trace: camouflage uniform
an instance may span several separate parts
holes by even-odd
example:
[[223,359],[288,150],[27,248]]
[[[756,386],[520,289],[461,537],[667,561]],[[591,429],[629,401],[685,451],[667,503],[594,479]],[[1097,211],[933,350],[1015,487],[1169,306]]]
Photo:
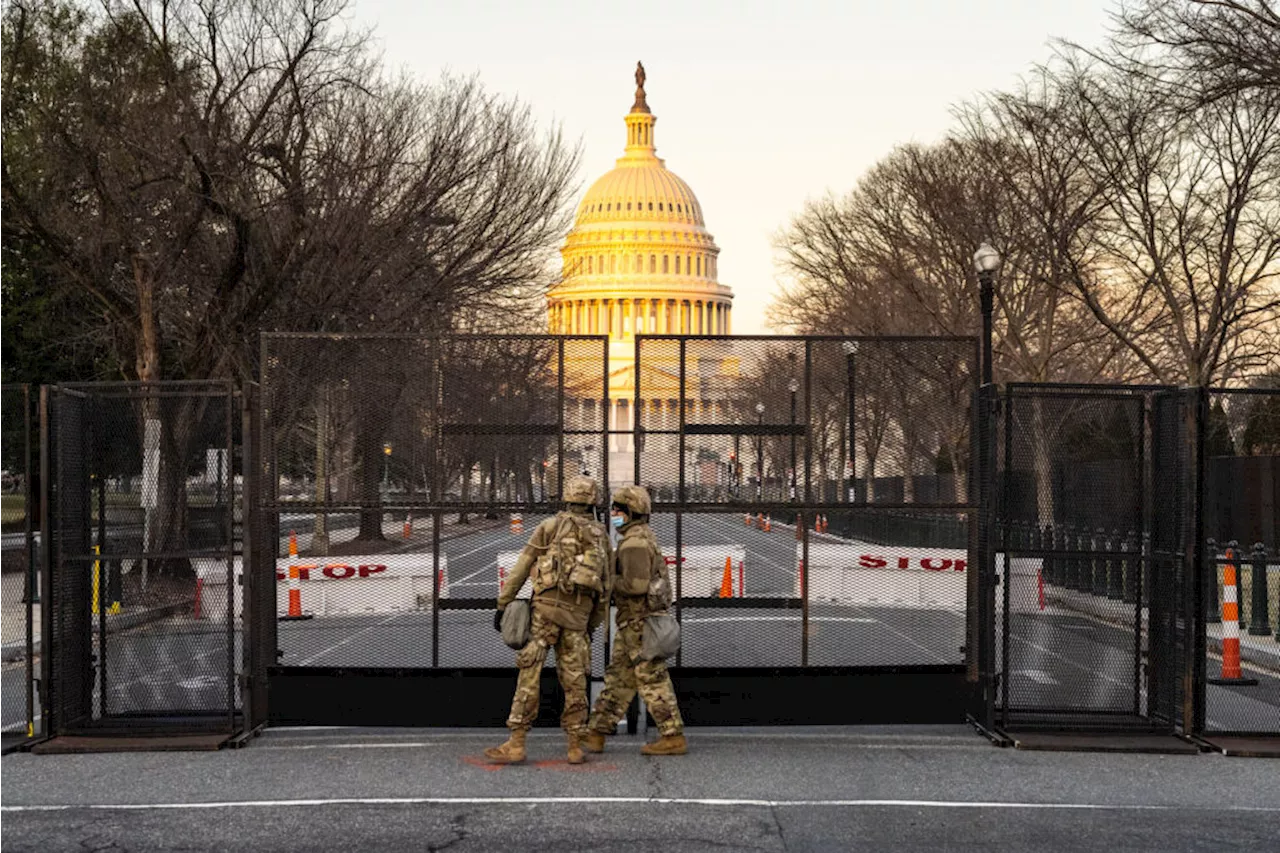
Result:
[[[595,595],[579,590],[567,592],[556,586],[538,591],[537,577],[532,602],[531,640],[516,656],[519,674],[507,727],[514,731],[527,732],[538,714],[540,675],[549,648],[555,648],[557,673],[566,697],[560,724],[569,735],[585,734],[588,708],[587,675],[590,669],[590,646],[588,632],[594,631],[607,616],[609,572],[602,571],[603,592]],[[514,600],[532,571],[541,571],[549,561],[545,559],[560,538],[580,524],[588,525],[597,534],[605,549],[606,566],[611,560],[607,534],[601,524],[591,519],[588,507],[572,504],[570,508],[542,522],[534,531],[498,595],[497,606],[500,611]]]
[[[621,527],[622,537],[614,557],[613,601],[616,607],[616,632],[612,657],[606,671],[604,688],[596,702],[590,723],[591,732],[610,733],[626,711],[637,689],[664,738],[683,735],[683,724],[665,660],[646,661],[640,658],[644,619],[654,613],[648,595],[651,578],[666,571],[663,557],[649,525],[640,519]],[[646,495],[644,509],[648,509]]]

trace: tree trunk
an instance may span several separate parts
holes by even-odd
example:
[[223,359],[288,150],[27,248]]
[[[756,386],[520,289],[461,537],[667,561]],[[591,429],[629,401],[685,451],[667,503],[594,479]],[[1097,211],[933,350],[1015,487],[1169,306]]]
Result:
[[366,407],[358,417],[355,449],[359,496],[362,506],[356,541],[383,541],[381,496],[380,481],[384,456],[382,440],[377,428],[378,424],[370,415],[374,408]]

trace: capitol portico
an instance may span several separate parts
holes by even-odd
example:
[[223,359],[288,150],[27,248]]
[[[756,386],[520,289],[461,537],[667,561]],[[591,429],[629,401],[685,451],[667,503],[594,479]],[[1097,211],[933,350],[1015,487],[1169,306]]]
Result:
[[609,429],[615,432],[610,449],[610,478],[614,483],[631,481],[633,461],[630,437],[622,434],[632,429],[631,407],[635,394],[635,334],[725,335],[731,333],[732,291],[717,281],[718,248],[705,226],[702,209],[690,186],[670,170],[656,154],[654,131],[656,120],[646,101],[644,67],[637,64],[635,101],[626,117],[626,146],[615,167],[593,183],[578,206],[575,221],[562,246],[562,278],[549,294],[549,329],[556,334],[609,335]]

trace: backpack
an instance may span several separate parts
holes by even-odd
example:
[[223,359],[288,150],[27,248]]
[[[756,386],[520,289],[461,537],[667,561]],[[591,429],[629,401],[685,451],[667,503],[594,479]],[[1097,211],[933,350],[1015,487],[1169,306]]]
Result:
[[584,592],[594,595],[603,594],[607,552],[604,545],[605,535],[603,528],[588,518],[565,512],[560,516],[546,553],[539,558],[534,583],[534,593],[541,593],[556,587],[568,596]]

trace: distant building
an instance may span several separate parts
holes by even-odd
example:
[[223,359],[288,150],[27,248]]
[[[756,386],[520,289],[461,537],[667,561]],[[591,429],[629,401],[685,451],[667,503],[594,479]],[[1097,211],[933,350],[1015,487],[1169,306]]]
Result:
[[[636,391],[635,334],[727,335],[731,332],[732,290],[716,281],[719,249],[705,226],[701,206],[691,188],[656,156],[653,115],[646,103],[643,68],[638,65],[636,99],[625,119],[627,138],[625,150],[614,168],[593,183],[578,206],[575,222],[562,247],[562,281],[549,293],[549,326],[551,333],[609,335],[608,424],[612,433],[609,449],[609,481],[614,484],[633,481],[634,465],[633,428]],[[655,347],[660,353],[642,358],[648,374],[641,378],[642,424],[647,430],[678,428],[678,366],[674,347]],[[574,359],[566,357],[566,378],[583,402],[582,424],[599,424],[596,403],[600,393],[587,385],[600,381],[599,372],[580,366],[575,380]],[[705,381],[721,371],[736,372],[732,362],[711,357],[705,347],[697,368]],[[713,412],[717,404],[708,400],[686,400],[686,411]]]

